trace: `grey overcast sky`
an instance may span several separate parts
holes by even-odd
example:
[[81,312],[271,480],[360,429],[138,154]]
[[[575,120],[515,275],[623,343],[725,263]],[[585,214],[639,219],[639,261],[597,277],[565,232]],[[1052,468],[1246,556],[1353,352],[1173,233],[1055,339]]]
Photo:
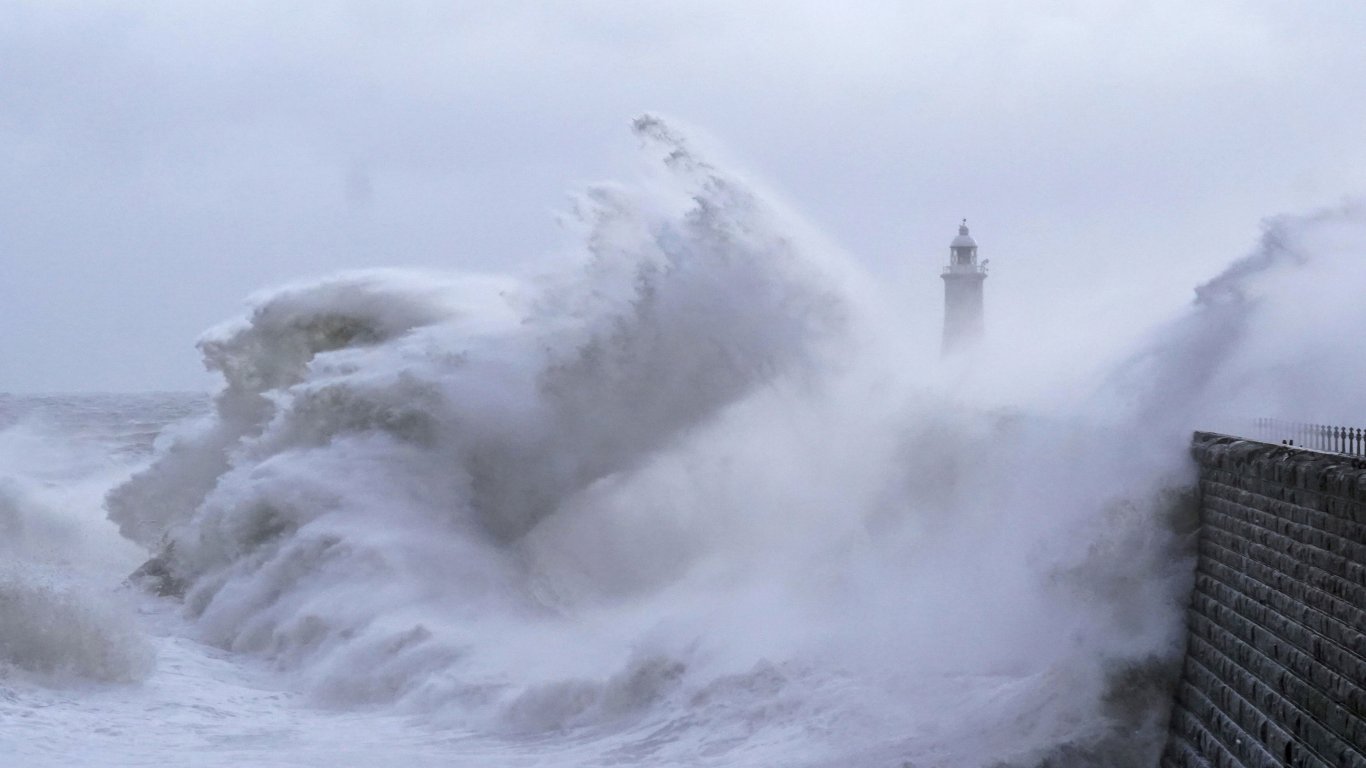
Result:
[[724,145],[728,158],[765,183],[935,324],[940,300],[937,275],[959,217],[967,216],[993,268],[988,322],[1015,316],[1048,324],[1145,322],[1190,300],[1192,286],[1253,245],[1263,216],[1331,205],[1366,188],[1366,4],[1356,0],[920,1],[843,0],[368,2],[116,2],[0,1],[0,391],[199,389],[210,386],[192,343],[202,330],[238,312],[246,294],[274,283],[346,268],[383,266],[515,271],[567,247],[552,215],[581,184],[627,173],[634,144],[627,126],[643,110],[678,117]]

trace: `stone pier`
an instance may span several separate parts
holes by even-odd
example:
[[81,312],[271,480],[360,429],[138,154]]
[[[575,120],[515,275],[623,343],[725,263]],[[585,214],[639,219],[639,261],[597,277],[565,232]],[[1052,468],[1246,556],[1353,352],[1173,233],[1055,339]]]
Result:
[[1366,464],[1359,458],[1196,432],[1192,451],[1200,468],[1201,520],[1198,564],[1188,618],[1188,644],[1162,767],[1273,768],[1366,768]]

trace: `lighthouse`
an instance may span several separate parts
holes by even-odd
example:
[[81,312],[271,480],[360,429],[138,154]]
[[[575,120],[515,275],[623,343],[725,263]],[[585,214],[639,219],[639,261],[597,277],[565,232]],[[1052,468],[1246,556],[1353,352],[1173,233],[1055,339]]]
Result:
[[977,244],[969,233],[969,229],[964,218],[957,235],[950,244],[950,262],[942,271],[945,289],[945,306],[942,349],[942,353],[947,356],[971,347],[981,335],[983,328],[983,284],[987,276],[986,263],[978,263]]

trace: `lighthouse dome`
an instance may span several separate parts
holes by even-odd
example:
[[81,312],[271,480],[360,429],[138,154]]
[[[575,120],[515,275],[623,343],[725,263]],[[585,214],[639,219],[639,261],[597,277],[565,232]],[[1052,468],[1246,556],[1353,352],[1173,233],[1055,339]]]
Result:
[[975,248],[977,245],[974,239],[970,235],[965,219],[959,228],[958,234],[950,244],[952,248],[969,247]]

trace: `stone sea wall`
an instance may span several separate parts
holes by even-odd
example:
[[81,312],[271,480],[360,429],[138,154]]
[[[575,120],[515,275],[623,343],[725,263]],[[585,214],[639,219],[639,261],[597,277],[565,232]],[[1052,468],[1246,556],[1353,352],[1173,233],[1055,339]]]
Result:
[[1287,766],[1314,768],[1366,768],[1366,464],[1356,458],[1196,432],[1192,451],[1200,467],[1201,520],[1198,564],[1189,614],[1188,645],[1162,767],[1265,768]]

